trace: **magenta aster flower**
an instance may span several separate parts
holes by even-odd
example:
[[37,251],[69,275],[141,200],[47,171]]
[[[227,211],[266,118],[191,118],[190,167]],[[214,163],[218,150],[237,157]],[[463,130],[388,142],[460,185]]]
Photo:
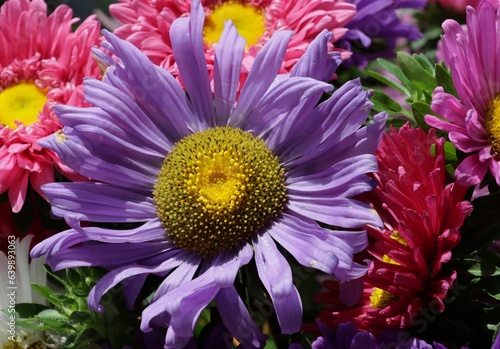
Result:
[[466,30],[456,21],[448,20],[443,23],[444,34],[442,40],[444,56],[444,62],[450,67],[453,80],[459,99],[447,93],[440,86],[435,90],[431,107],[434,112],[443,118],[427,115],[424,120],[430,125],[447,132],[450,140],[458,150],[464,152],[466,156],[456,169],[455,174],[459,183],[466,186],[475,186],[474,196],[487,194],[488,171],[500,186],[500,84],[500,70],[496,65],[500,58],[500,36],[498,32],[500,18],[496,11],[488,1],[481,3],[477,11],[471,7],[467,7],[467,26]]
[[[451,9],[457,12],[464,12],[467,6],[472,6],[476,9],[482,0],[434,0],[431,2],[437,2],[439,5],[445,7],[443,8]],[[487,0],[496,8],[498,8],[498,0]]]
[[29,182],[37,192],[43,195],[40,189],[41,184],[54,182],[54,167],[66,176],[71,177],[75,174],[51,151],[40,146],[38,140],[59,130],[61,126],[50,106],[56,104],[83,105],[83,96],[80,85],[84,76],[98,76],[99,70],[96,63],[91,57],[91,47],[98,43],[99,33],[99,24],[94,17],[87,18],[73,34],[71,27],[78,20],[72,18],[72,11],[66,6],[58,6],[52,15],[47,16],[45,2],[41,0],[9,0],[0,8],[0,102],[0,194],[7,191],[13,212],[17,212],[22,208]]
[[[303,54],[308,45],[322,30],[327,29],[333,33],[332,40],[328,42],[329,49],[333,50],[332,43],[340,38],[347,30],[343,26],[355,15],[355,6],[343,0],[253,0],[231,1],[223,0],[202,0],[206,19],[203,30],[203,40],[209,72],[213,71],[215,47],[223,30],[225,21],[231,20],[246,41],[243,64],[243,73],[247,74],[256,57],[257,53],[277,30],[292,30],[296,32],[289,42],[282,66],[288,73]],[[191,1],[187,0],[176,1],[170,0],[151,1],[147,0],[119,0],[120,4],[110,5],[110,13],[124,25],[114,31],[117,36],[131,42],[142,50],[153,62],[167,69],[176,75],[177,71],[169,32],[173,21],[177,18],[189,15]],[[350,52],[343,52],[345,58],[350,56]]]
[[[142,316],[142,329],[147,332],[154,326],[167,327],[166,348],[181,348],[191,339],[196,321],[202,309],[214,300],[228,330],[246,348],[264,347],[265,337],[256,326],[233,284],[238,270],[253,258],[260,278],[272,302],[283,333],[293,333],[300,330],[302,319],[301,299],[292,282],[291,268],[278,249],[278,243],[303,265],[321,270],[345,281],[363,275],[367,267],[353,262],[353,255],[367,246],[366,233],[358,228],[367,223],[377,226],[381,221],[366,205],[350,197],[372,189],[372,183],[365,174],[376,170],[375,150],[384,129],[386,114],[377,114],[369,126],[361,127],[366,120],[371,104],[359,81],[348,82],[325,101],[317,105],[321,97],[332,86],[310,77],[333,71],[338,62],[326,50],[332,35],[325,30],[314,41],[289,75],[277,76],[292,32],[278,31],[259,53],[238,98],[236,96],[245,42],[231,22],[227,23],[215,52],[214,89],[212,93],[203,47],[204,12],[200,3],[195,0],[190,17],[177,19],[170,29],[173,49],[186,92],[166,70],[153,64],[132,44],[105,32],[106,48],[119,58],[118,62],[99,54],[109,64],[104,81],[89,79],[84,82],[85,98],[95,107],[85,108],[59,106],[55,109],[66,128],[42,142],[64,159],[76,157],[75,170],[100,182],[53,183],[43,187],[55,215],[65,218],[72,228],[46,240],[33,249],[33,256],[47,255],[48,264],[56,270],[81,266],[104,266],[110,272],[99,281],[88,296],[89,307],[103,312],[99,303],[103,294],[122,281],[129,304],[133,304],[147,276],[153,274],[165,277]],[[133,229],[123,230],[80,226],[83,221],[138,224]],[[316,221],[353,230],[329,230],[321,227]]]
[[[452,251],[460,241],[459,229],[472,208],[468,201],[462,201],[466,190],[456,183],[446,184],[446,177],[443,138],[437,139],[433,128],[427,135],[422,129],[413,129],[407,124],[398,131],[393,130],[385,135],[376,153],[380,168],[375,176],[380,185],[373,191],[362,195],[364,201],[371,203],[384,222],[384,228],[370,226],[366,228],[371,240],[367,250],[373,259],[368,272],[363,278],[364,290],[360,300],[353,308],[333,306],[319,316],[319,320],[332,328],[344,321],[351,320],[360,328],[379,334],[384,328],[396,328],[403,329],[413,325],[417,326],[423,308],[439,314],[445,309],[443,301],[453,284],[457,273],[441,274],[442,264],[450,260]],[[317,301],[327,303],[339,303],[328,292],[317,295]],[[337,286],[327,282],[323,285],[334,290]],[[431,147],[435,147],[435,156],[431,152]]]

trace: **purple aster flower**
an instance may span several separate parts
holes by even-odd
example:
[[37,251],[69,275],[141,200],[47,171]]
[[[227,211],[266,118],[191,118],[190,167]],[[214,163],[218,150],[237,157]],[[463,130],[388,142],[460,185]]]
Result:
[[431,108],[440,118],[430,115],[425,116],[425,121],[430,125],[449,133],[449,138],[456,148],[467,155],[456,168],[455,173],[458,183],[467,186],[475,186],[474,197],[488,194],[487,183],[491,177],[483,181],[489,172],[499,186],[500,184],[500,71],[498,63],[500,59],[500,16],[488,1],[482,1],[477,11],[471,7],[467,7],[466,29],[454,20],[446,20],[442,25],[444,32],[442,39],[445,64],[450,68],[455,88],[459,98],[445,92],[442,87],[438,87],[434,92]]
[[[447,349],[443,345],[435,342],[431,345],[424,341],[411,336],[408,332],[395,330],[385,330],[377,339],[372,333],[364,331],[359,331],[353,323],[348,321],[341,324],[333,331],[329,328],[320,322],[317,323],[322,332],[322,336],[318,336],[312,343],[312,349],[382,349],[386,348],[403,349]],[[292,344],[288,349],[304,349],[299,344]],[[468,349],[463,346],[462,349]]]
[[[99,303],[103,295],[121,281],[128,304],[132,307],[148,275],[165,277],[142,314],[141,330],[148,332],[155,326],[167,328],[165,348],[183,348],[193,336],[193,329],[201,311],[214,300],[227,330],[246,348],[262,348],[266,341],[233,285],[238,270],[254,258],[258,274],[270,298],[283,333],[288,334],[301,330],[302,306],[300,296],[292,281],[291,267],[278,249],[278,244],[303,265],[334,275],[340,282],[358,278],[366,272],[367,267],[353,262],[353,255],[367,247],[367,235],[360,227],[366,224],[381,225],[380,219],[367,206],[350,197],[372,189],[374,183],[365,175],[378,169],[374,153],[384,130],[386,114],[377,114],[369,126],[363,127],[372,104],[358,81],[347,82],[325,101],[318,104],[324,92],[332,90],[332,86],[312,77],[331,76],[340,59],[327,53],[327,45],[332,35],[325,31],[317,37],[289,75],[277,76],[292,32],[278,31],[260,52],[240,93],[238,85],[245,42],[228,21],[215,52],[214,89],[212,93],[203,50],[203,7],[195,0],[190,18],[178,18],[171,27],[171,40],[185,91],[167,71],[151,63],[146,56],[131,44],[105,31],[106,48],[120,59],[116,61],[96,52],[101,60],[109,64],[103,80],[87,79],[84,85],[85,98],[93,108],[57,107],[55,111],[66,128],[42,142],[83,175],[92,178],[97,182],[54,183],[43,187],[54,214],[64,218],[71,228],[35,246],[32,256],[47,255],[47,263],[55,270],[84,266],[101,266],[110,270],[94,287],[88,297],[89,307],[100,312],[105,311]],[[84,222],[135,223],[133,228],[127,229],[81,226]],[[328,230],[318,225],[317,221],[350,230]]]
[[[422,36],[416,27],[410,24],[402,22],[398,15],[397,10],[401,9],[418,8],[423,8],[426,4],[426,0],[349,0],[347,1],[357,6],[357,12],[354,18],[345,26],[350,30],[337,42],[337,46],[353,52],[351,58],[344,62],[344,66],[355,66],[363,68],[367,65],[368,61],[378,57],[392,57],[395,53],[395,49],[398,38],[405,38],[412,41],[420,39]],[[382,45],[375,46],[375,42]]]

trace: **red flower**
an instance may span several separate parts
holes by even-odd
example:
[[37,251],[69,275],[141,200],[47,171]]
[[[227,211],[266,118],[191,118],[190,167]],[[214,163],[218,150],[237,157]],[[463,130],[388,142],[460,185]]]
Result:
[[377,332],[385,328],[406,328],[412,325],[427,311],[441,313],[445,306],[443,301],[457,276],[455,272],[441,274],[442,264],[450,260],[452,251],[460,241],[459,229],[465,218],[472,211],[472,205],[467,201],[462,201],[466,190],[456,183],[446,184],[444,148],[444,139],[438,139],[433,128],[427,135],[423,130],[412,128],[407,124],[398,131],[392,129],[390,133],[385,135],[376,154],[379,164],[379,171],[374,176],[380,185],[373,191],[363,196],[362,200],[372,205],[384,222],[384,228],[366,226],[371,241],[367,250],[373,259],[368,272],[363,278],[364,292],[355,307],[349,308],[331,297],[339,290],[335,282],[325,282],[323,286],[331,291],[316,295],[316,301],[331,304],[319,317],[320,321],[333,327],[348,319],[353,320],[358,328]]

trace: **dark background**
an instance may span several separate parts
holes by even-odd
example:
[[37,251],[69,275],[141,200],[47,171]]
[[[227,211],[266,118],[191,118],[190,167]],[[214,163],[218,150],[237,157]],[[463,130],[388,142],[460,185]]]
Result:
[[[109,13],[108,8],[109,4],[116,2],[116,1],[111,0],[52,0],[45,0],[46,4],[47,2],[49,12],[53,11],[55,7],[61,4],[66,4],[74,9],[74,16],[83,19],[92,13],[93,9],[98,8],[102,9],[105,13]],[[0,0],[0,4],[6,3],[6,0]]]

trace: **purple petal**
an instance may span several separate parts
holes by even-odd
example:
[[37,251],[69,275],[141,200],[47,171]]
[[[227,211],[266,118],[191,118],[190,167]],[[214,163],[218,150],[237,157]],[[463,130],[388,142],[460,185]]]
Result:
[[332,89],[331,85],[308,78],[290,78],[284,80],[279,84],[269,89],[248,117],[242,121],[238,127],[250,131],[260,138],[275,126],[281,122],[289,122],[286,118],[293,109],[304,104],[303,100],[311,99],[317,103],[322,94]]
[[351,348],[358,349],[379,349],[379,346],[375,338],[371,333],[363,331],[356,334],[353,339],[351,344]]
[[42,188],[52,207],[52,212],[59,217],[78,217],[79,220],[84,220],[96,222],[112,222],[116,223],[133,222],[142,222],[156,218],[156,214],[153,199],[126,189],[122,189],[99,183],[76,182],[74,183],[51,183],[43,186]]
[[308,46],[305,52],[292,69],[291,76],[310,77],[322,81],[329,81],[333,76],[335,71],[342,61],[339,53],[328,53],[328,43],[331,41],[333,34],[324,29]]
[[228,287],[220,290],[216,297],[217,306],[223,321],[229,331],[244,347],[255,348],[263,348],[266,342],[267,336],[264,335],[255,324],[245,305],[234,288],[235,287]]
[[180,265],[171,273],[163,281],[157,289],[152,300],[154,302],[167,293],[172,290],[193,279],[193,278],[201,263],[201,258],[193,254],[190,256]]
[[152,166],[148,166],[147,162],[142,162],[140,159],[141,154],[131,153],[132,157],[125,155],[125,152],[131,147],[113,148],[109,148],[105,146],[106,138],[97,134],[98,142],[87,138],[84,134],[89,132],[87,130],[77,131],[73,129],[66,127],[63,135],[56,133],[43,139],[39,144],[52,150],[60,157],[65,164],[80,174],[87,176],[99,181],[105,182],[118,183],[122,186],[150,192],[156,181],[157,173],[161,164],[159,164],[159,158],[156,158],[157,163]]
[[204,122],[204,128],[216,126],[212,94],[208,72],[205,59],[203,37],[203,28],[205,15],[203,8],[198,0],[194,0],[191,5],[191,13],[189,18],[180,18],[173,22],[170,31],[170,38],[175,59],[186,90],[189,96],[194,109],[193,112],[197,115],[200,122]]
[[270,296],[274,306],[277,318],[281,328],[281,332],[285,334],[291,334],[299,331],[301,327],[303,313],[301,300],[297,290],[293,284],[291,269],[288,263],[278,250],[273,240],[266,234],[259,234],[253,238],[253,244],[255,251],[255,261],[259,276]]
[[139,227],[132,229],[125,229],[121,230],[100,228],[98,227],[87,227],[83,228],[77,227],[71,224],[78,232],[90,240],[108,243],[138,243],[152,241],[164,241],[167,237],[167,233],[162,226],[159,218],[148,221]]
[[83,242],[89,241],[89,238],[74,230],[70,229],[54,235],[44,240],[33,247],[30,253],[32,258],[38,258],[44,255],[49,255],[53,254],[62,249],[66,249],[72,246],[79,244]]
[[88,306],[95,311],[102,313],[104,309],[99,303],[103,295],[109,291],[112,288],[125,279],[142,274],[152,274],[162,272],[167,272],[183,263],[186,257],[186,253],[179,250],[173,250],[164,254],[165,257],[165,261],[159,265],[151,266],[144,266],[131,264],[120,268],[115,269],[109,272],[99,280],[95,286],[93,287],[88,296]]
[[238,87],[240,79],[241,64],[245,48],[245,40],[239,35],[235,26],[230,22],[226,22],[223,32],[215,51],[214,66],[214,91],[217,125],[221,126],[226,124],[234,107]]
[[218,254],[213,261],[211,269],[213,272],[215,284],[222,288],[229,287],[233,284],[240,267],[248,263],[251,259],[253,255],[253,251],[249,243],[245,243],[237,252],[233,251],[224,251]]
[[158,138],[168,136],[171,141],[176,141],[191,133],[187,126],[193,119],[186,103],[186,98],[181,89],[172,77],[168,78],[169,74],[162,69],[152,64],[145,54],[129,42],[120,39],[105,30],[103,34],[107,41],[111,43],[114,52],[122,61],[124,65],[116,65],[107,71],[108,81],[113,83],[117,82],[122,92],[128,92],[134,101],[146,114],[160,132],[157,136]]
[[170,325],[178,336],[184,337],[193,336],[193,328],[201,312],[214,298],[220,288],[215,283],[212,269],[209,269],[194,279],[183,284],[164,295],[151,304],[143,311],[142,316],[141,329],[146,332],[150,329],[149,325],[153,318],[164,313],[171,314]]
[[229,125],[236,128],[242,123],[244,119],[252,113],[255,107],[260,101],[271,85],[279,70],[282,64],[287,45],[293,33],[289,31],[277,31],[259,52],[253,64],[246,81],[243,87],[235,109],[229,121]]
[[87,266],[117,267],[145,259],[155,255],[162,255],[166,252],[167,256],[171,253],[172,245],[170,242],[159,243],[159,242],[153,243],[119,244],[94,244],[80,245],[61,250],[55,254],[47,256],[47,262],[51,267],[55,271],[63,269]]
[[337,197],[350,197],[373,189],[376,185],[366,175],[367,173],[376,172],[378,168],[375,156],[370,154],[364,154],[352,158],[346,159],[319,173],[311,173],[297,178],[291,177],[287,178],[287,189],[290,194],[307,197],[316,197],[320,196]]
[[[85,108],[80,108],[63,105],[55,105],[53,109],[64,126],[79,130],[78,129],[84,126],[92,126],[106,130],[111,135],[118,139],[126,139],[129,143],[140,146],[146,155],[160,157],[165,155],[170,148],[170,145],[164,136],[158,137],[151,137],[151,127],[155,125],[145,124],[143,120],[147,120],[147,116],[133,103],[114,103],[111,104],[117,114],[109,114],[106,110],[111,108],[110,104],[105,102],[106,108],[91,107]],[[104,89],[103,94],[110,95],[119,91],[108,85]],[[86,80],[87,90],[93,90],[93,84],[92,80]],[[120,106],[119,110],[116,109],[116,105]],[[143,137],[146,133],[150,137]]]
[[344,198],[315,198],[309,199],[306,197],[293,195],[289,195],[289,199],[288,208],[298,214],[330,225],[346,228],[358,228],[367,224],[378,226],[382,226],[382,222],[379,216],[366,204],[352,199]]
[[276,241],[295,257],[300,264],[321,270],[329,274],[333,274],[339,262],[335,255],[336,248],[328,244],[326,235],[321,228],[314,221],[306,219],[299,219],[289,214],[283,213],[283,218],[271,226],[268,232]]
[[359,332],[356,327],[352,322],[348,321],[340,324],[337,328],[335,336],[334,343],[335,344],[334,348],[339,349],[352,349],[351,344],[355,335]]
[[340,284],[340,290],[339,299],[343,301],[348,307],[354,306],[359,300],[362,294],[364,289],[364,285],[362,279],[354,279]]

